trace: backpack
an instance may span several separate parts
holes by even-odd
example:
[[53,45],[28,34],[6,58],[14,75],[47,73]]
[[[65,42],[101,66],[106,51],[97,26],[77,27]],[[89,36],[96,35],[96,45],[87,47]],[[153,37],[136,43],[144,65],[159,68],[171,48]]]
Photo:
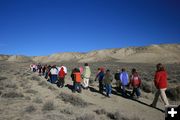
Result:
[[81,73],[79,72],[75,72],[74,74],[74,78],[75,82],[80,83],[81,81]]
[[134,74],[133,76],[132,74],[131,80],[132,86],[135,87],[139,87],[141,83],[141,80],[138,74]]
[[120,80],[120,73],[115,73],[114,77],[116,81],[117,80]]

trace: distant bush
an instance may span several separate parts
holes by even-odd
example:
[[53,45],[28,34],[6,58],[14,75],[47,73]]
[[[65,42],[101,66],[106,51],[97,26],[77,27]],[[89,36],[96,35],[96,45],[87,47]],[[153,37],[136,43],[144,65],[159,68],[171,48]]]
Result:
[[59,96],[56,97],[58,98],[65,102],[72,104],[73,106],[77,106],[84,107],[88,106],[88,103],[84,101],[84,100],[79,97],[72,95],[64,93],[60,93]]
[[85,114],[81,116],[76,118],[76,120],[95,120],[95,115],[93,114]]
[[36,76],[32,76],[31,79],[31,80],[40,81],[40,78]]
[[7,98],[18,98],[23,97],[25,96],[21,93],[19,93],[15,91],[12,91],[2,94],[2,97]]
[[31,89],[29,89],[24,92],[29,93],[35,94],[39,92]]
[[155,90],[155,86],[150,83],[143,81],[145,82],[142,82],[141,88],[144,92],[149,93],[153,92],[154,93],[156,89]]
[[48,89],[52,90],[54,90],[52,91],[57,90],[57,88],[51,85],[49,85]]
[[113,120],[142,120],[144,119],[137,117],[139,116],[134,116],[132,117],[126,116],[119,112],[114,112],[116,113],[108,113],[107,116],[108,117]]
[[25,113],[26,112],[30,113],[36,111],[36,109],[34,105],[29,105],[31,106],[27,106],[25,109]]
[[95,110],[94,112],[99,115],[106,114],[107,114],[107,111],[104,109],[97,109],[99,110]]
[[68,107],[69,108],[67,108],[60,110],[61,113],[68,114],[73,114],[73,110],[72,109]]
[[166,93],[168,98],[169,98],[174,101],[180,100],[180,86],[177,86],[179,87],[167,89]]
[[11,82],[7,82],[5,86],[5,87],[10,88],[18,89],[16,88],[18,88],[16,84]]
[[55,109],[54,102],[52,101],[47,101],[43,106],[42,110],[45,111],[50,111]]
[[7,79],[7,77],[0,76],[0,81]]
[[38,103],[43,103],[43,101],[40,97],[36,97],[33,101],[33,102]]

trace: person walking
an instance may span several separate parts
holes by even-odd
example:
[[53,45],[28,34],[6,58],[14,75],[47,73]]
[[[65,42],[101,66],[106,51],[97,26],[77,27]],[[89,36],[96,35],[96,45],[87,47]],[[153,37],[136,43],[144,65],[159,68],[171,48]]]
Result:
[[137,99],[139,98],[141,94],[140,89],[141,83],[141,79],[135,68],[133,68],[132,71],[132,75],[130,77],[130,85],[132,86],[133,90],[131,94],[132,99],[133,98],[135,93],[136,93]]
[[104,89],[104,85],[103,80],[105,73],[104,74],[104,70],[105,69],[101,68],[99,73],[97,74],[96,79],[98,79],[99,83],[99,92],[102,93],[103,93]]
[[73,81],[73,93],[77,92],[76,91],[80,93],[81,93],[81,79],[82,81],[80,70],[77,68],[75,68],[72,72],[71,77]]
[[129,83],[129,78],[128,74],[125,69],[126,68],[122,68],[122,71],[120,75],[120,78],[122,90],[122,96],[126,97],[124,96],[128,95],[126,93],[126,87]]
[[50,82],[54,84],[55,84],[57,80],[58,70],[56,67],[56,65],[53,65],[50,71]]
[[66,74],[64,70],[64,66],[63,68],[62,66],[58,74],[58,81],[57,86],[61,88],[63,88],[64,87],[65,79]]
[[113,76],[111,75],[110,70],[106,70],[105,77],[104,75],[103,81],[105,85],[106,91],[106,96],[109,97],[111,96],[112,87],[111,84],[113,80]]
[[156,107],[158,100],[158,99],[160,95],[163,102],[165,105],[169,105],[169,103],[165,92],[167,88],[168,84],[167,79],[167,73],[164,67],[161,63],[160,63],[156,65],[157,71],[155,73],[154,79],[154,83],[157,89],[157,91],[156,91],[154,99],[151,105],[152,107]]
[[116,73],[114,74],[114,78],[116,81],[116,91],[119,92],[121,88],[120,75],[120,69],[117,69]]
[[83,73],[83,84],[82,84],[84,88],[84,89],[88,89],[89,85],[89,80],[91,75],[91,71],[89,66],[88,63],[85,63],[85,67]]

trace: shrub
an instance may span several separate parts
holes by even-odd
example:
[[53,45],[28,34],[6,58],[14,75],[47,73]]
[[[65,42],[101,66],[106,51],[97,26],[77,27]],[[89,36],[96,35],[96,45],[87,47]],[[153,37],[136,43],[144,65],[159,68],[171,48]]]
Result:
[[59,112],[66,114],[73,114],[73,110],[72,109],[68,107],[68,108],[63,109]]
[[18,98],[23,97],[25,96],[21,93],[19,93],[15,91],[12,91],[2,94],[2,97],[7,98]]
[[108,112],[107,117],[113,120],[143,120],[137,116],[129,117],[126,116],[119,112],[114,112],[116,113],[109,113]]
[[84,101],[84,100],[79,97],[72,95],[64,93],[60,93],[58,97],[57,95],[57,98],[60,98],[62,101],[67,102],[73,105],[74,106],[86,107],[88,104],[88,103]]
[[41,110],[46,111],[50,111],[55,109],[54,102],[52,101],[48,101],[43,105],[43,109]]
[[152,84],[151,86],[151,83],[145,82],[146,81],[142,82],[142,84],[141,88],[144,92],[149,93],[153,92],[154,94],[155,90],[155,88]]
[[99,110],[95,110],[94,112],[99,115],[106,114],[107,114],[106,110],[104,109],[97,109]]
[[31,80],[40,81],[40,78],[36,76],[32,76],[31,79]]
[[43,100],[41,98],[37,97],[36,97],[33,102],[38,103],[43,103]]
[[36,111],[36,109],[34,105],[29,105],[31,106],[27,106],[25,109],[25,113],[26,112],[30,113]]
[[167,89],[166,93],[168,97],[169,98],[174,101],[180,100],[180,86],[177,86],[179,87]]
[[15,83],[9,82],[7,83],[6,83],[5,87],[10,88],[12,88],[17,89],[17,85]]
[[81,116],[76,118],[76,120],[95,120],[95,115],[91,114],[85,114]]
[[50,85],[49,85],[48,89],[52,90],[54,90],[52,91],[57,90],[54,86]]
[[7,77],[0,76],[0,81],[7,79]]
[[30,89],[25,91],[26,93],[30,93],[35,94],[39,92],[31,89]]

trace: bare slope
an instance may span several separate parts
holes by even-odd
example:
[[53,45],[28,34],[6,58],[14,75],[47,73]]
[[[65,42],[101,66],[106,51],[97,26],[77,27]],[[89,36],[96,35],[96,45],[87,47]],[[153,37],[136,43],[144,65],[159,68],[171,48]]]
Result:
[[44,58],[45,57],[36,57],[32,59],[36,61],[47,62],[52,62],[71,61],[77,61],[81,63],[84,62],[91,62],[110,61],[122,62],[135,63],[154,63],[158,62],[169,63],[180,63],[180,44],[166,44],[164,45],[155,45],[144,47],[132,47],[128,48],[112,49],[103,50],[93,51],[85,54],[77,53],[62,53],[54,54]]
[[88,53],[76,53],[78,52],[60,53],[54,54],[47,56],[38,56],[34,57],[18,56],[13,55],[15,56],[0,55],[0,60],[6,61],[21,62],[27,62],[31,61],[44,63],[51,62],[72,62],[70,61],[82,63],[87,62],[102,62],[106,61],[117,62],[136,63],[155,63],[159,62],[168,63],[180,63],[180,44],[165,44],[163,45],[154,45],[143,47],[132,47],[126,48],[112,49],[100,50],[92,51]]

